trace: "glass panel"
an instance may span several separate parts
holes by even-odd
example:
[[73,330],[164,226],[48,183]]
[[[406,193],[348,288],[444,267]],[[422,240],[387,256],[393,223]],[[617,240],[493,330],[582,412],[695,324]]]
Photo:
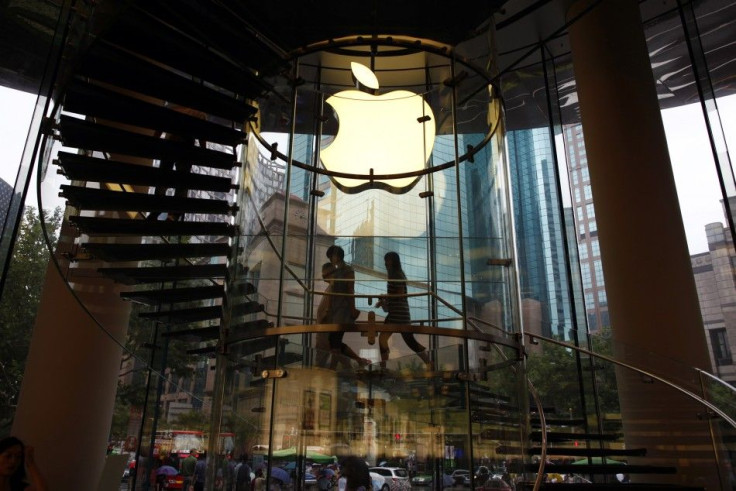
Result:
[[[701,397],[715,401],[724,409],[731,407],[732,390],[714,380],[700,381],[699,372],[672,360],[668,360],[650,353],[638,353],[634,347],[614,345],[608,337],[595,336],[590,340],[595,353],[604,357],[614,357],[621,364],[614,364],[606,358],[580,353],[546,339],[536,339],[540,343],[532,347],[528,364],[528,374],[543,401],[548,427],[548,462],[544,469],[549,479],[565,475],[560,480],[575,477],[599,483],[622,481],[708,486],[718,489],[728,489],[730,465],[727,440],[735,429],[711,412],[708,407],[698,402]],[[648,407],[632,413],[630,407],[643,399],[647,400]],[[714,431],[715,441],[710,438],[709,424],[722,429]],[[718,452],[722,465],[717,467],[714,452]],[[626,366],[642,367],[643,371],[630,371]],[[667,411],[667,418],[657,417],[662,411]],[[579,401],[576,396],[577,392],[583,396]],[[582,392],[577,381],[583,383]],[[629,406],[629,412],[620,409]]]
[[[279,343],[278,350],[259,351],[240,357],[231,382],[226,390],[225,405],[228,409],[227,420],[238,422],[242,429],[232,431],[234,449],[249,452],[255,469],[268,470],[263,462],[270,462],[271,476],[278,476],[284,468],[292,481],[308,483],[326,468],[337,468],[351,454],[366,460],[376,473],[392,479],[420,479],[426,485],[435,480],[452,483],[452,474],[459,475],[458,469],[480,469],[482,465],[500,474],[509,465],[524,458],[517,452],[521,419],[512,368],[505,362],[510,353],[488,349],[471,364],[473,380],[463,381],[465,344],[443,340],[446,347],[436,351],[439,371],[427,373],[421,360],[415,354],[393,358],[384,370],[374,364],[362,370],[326,370],[306,363],[317,355],[303,345],[290,342]],[[286,375],[279,378],[262,378],[257,375],[268,358],[278,360]],[[481,471],[475,479],[488,478]],[[467,432],[472,418],[472,433]]]

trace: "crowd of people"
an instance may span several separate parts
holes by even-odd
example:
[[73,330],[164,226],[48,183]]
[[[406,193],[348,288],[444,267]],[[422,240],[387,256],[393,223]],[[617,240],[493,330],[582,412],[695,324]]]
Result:
[[[224,491],[292,491],[297,477],[295,470],[288,471],[277,466],[268,467],[265,461],[253,466],[245,453],[236,459],[229,453],[223,457],[221,455],[216,463],[216,473],[214,489]],[[188,456],[177,461],[176,457],[164,456],[158,459],[151,470],[151,489],[158,491],[167,489],[164,484],[165,479],[172,475],[180,475],[183,480],[182,490],[187,491],[199,491],[205,489],[207,464],[207,456],[205,452],[200,452],[196,449],[191,449]],[[327,491],[335,489],[342,491],[370,491],[371,483],[367,462],[357,457],[346,457],[340,464],[318,465],[309,468],[306,472],[314,472],[316,481],[314,487],[319,491]],[[47,488],[26,488],[30,490]],[[167,468],[171,468],[173,472],[168,472]],[[17,488],[6,488],[13,491]],[[1,486],[0,491],[6,491]]]

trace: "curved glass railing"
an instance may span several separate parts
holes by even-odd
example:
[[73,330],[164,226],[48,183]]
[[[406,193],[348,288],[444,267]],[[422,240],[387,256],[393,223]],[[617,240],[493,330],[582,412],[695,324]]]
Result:
[[712,489],[730,489],[732,442],[736,429],[736,421],[733,417],[734,390],[731,386],[702,371],[689,369],[702,382],[696,386],[680,384],[683,367],[670,378],[667,372],[675,363],[670,359],[657,366],[655,356],[650,356],[645,369],[628,360],[623,360],[538,335],[527,334],[528,344],[527,375],[535,385],[548,415],[548,435],[547,458],[543,470],[547,481],[610,483],[624,481],[629,482],[702,486]]

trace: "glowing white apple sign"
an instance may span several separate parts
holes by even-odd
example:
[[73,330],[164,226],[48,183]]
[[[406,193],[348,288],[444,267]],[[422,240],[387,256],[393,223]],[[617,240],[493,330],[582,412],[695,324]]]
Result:
[[[333,95],[326,100],[336,111],[339,124],[339,130],[333,142],[321,152],[321,158],[326,170],[356,174],[369,174],[371,169],[378,175],[399,174],[423,169],[433,148],[435,133],[434,116],[430,107],[421,96],[406,90],[398,90],[379,95],[374,95],[358,90],[346,90]],[[396,192],[405,192],[419,180],[418,176],[377,180],[372,185]],[[369,68],[353,62],[350,67],[356,79],[368,88],[379,89],[378,80]],[[332,179],[344,190],[356,192],[371,186],[369,180],[336,177]]]

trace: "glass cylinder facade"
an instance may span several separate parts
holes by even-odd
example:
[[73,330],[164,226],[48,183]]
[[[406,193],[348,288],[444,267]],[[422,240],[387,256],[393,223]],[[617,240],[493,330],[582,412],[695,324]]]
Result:
[[[449,479],[454,469],[501,468],[505,460],[522,456],[497,453],[498,445],[517,446],[525,431],[516,338],[519,328],[507,176],[499,95],[486,72],[474,64],[492,65],[492,59],[467,61],[446,47],[422,40],[349,38],[312,47],[294,61],[291,73],[272,81],[280,96],[259,102],[259,120],[254,122],[244,151],[236,283],[247,285],[248,297],[264,306],[262,312],[231,318],[233,328],[265,318],[269,327],[247,331],[240,341],[228,345],[221,432],[231,432],[237,424],[249,427],[237,442],[239,452],[253,453],[253,461],[294,461],[297,477],[313,464],[356,454],[373,466],[400,467],[436,480]],[[351,75],[351,62],[359,63],[374,73],[380,88],[364,92]],[[345,300],[354,301],[354,319],[338,319],[335,312]],[[398,316],[393,308],[403,300],[409,315]],[[344,254],[343,261],[328,256],[337,245]]]

